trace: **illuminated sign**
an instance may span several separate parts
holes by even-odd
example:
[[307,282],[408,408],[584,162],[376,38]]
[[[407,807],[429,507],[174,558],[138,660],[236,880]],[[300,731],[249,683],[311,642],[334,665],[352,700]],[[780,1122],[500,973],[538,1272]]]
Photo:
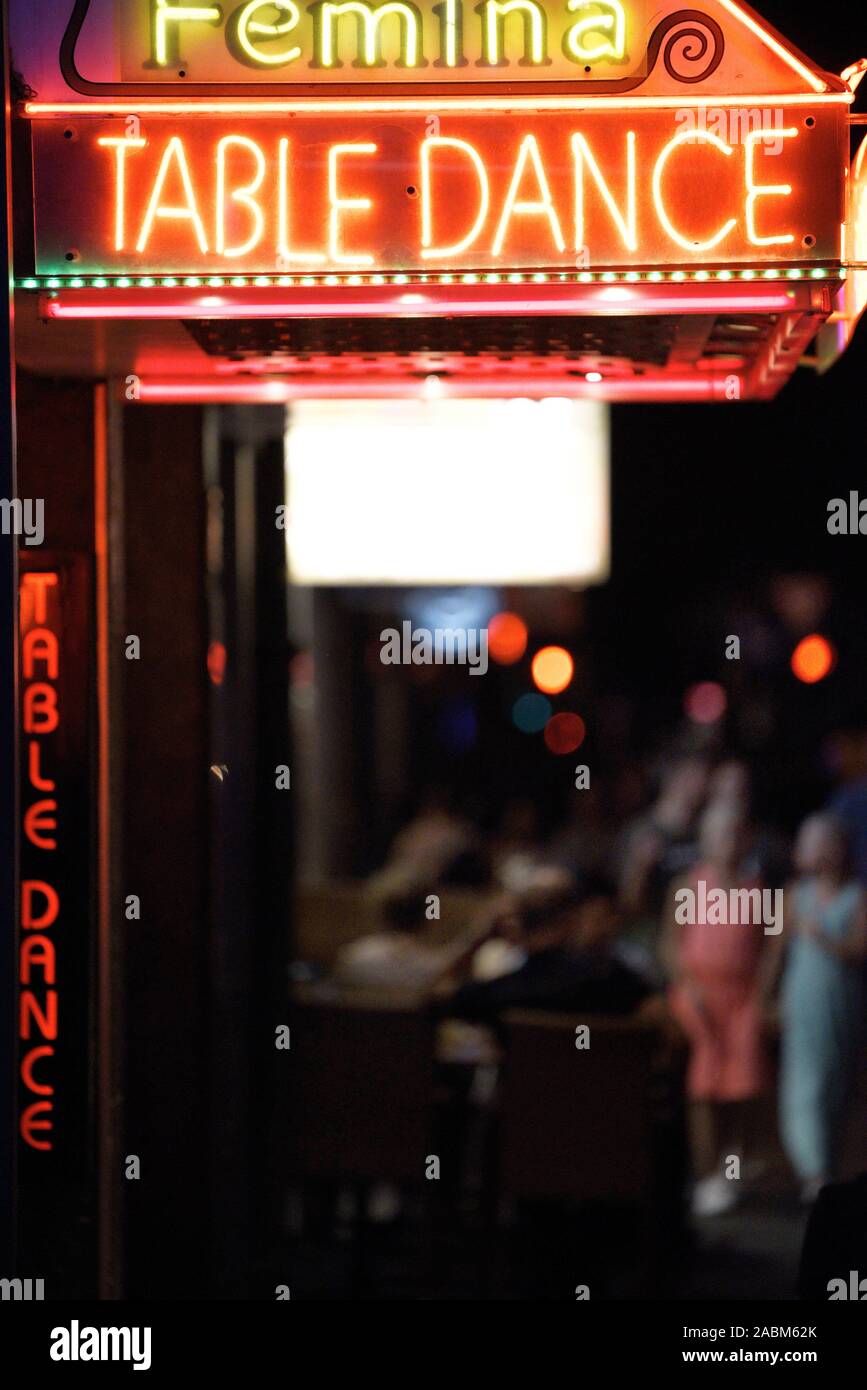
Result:
[[832,260],[839,256],[844,189],[836,159],[843,111],[804,102],[742,128],[701,126],[658,109],[517,113],[458,112],[435,117],[360,110],[351,119],[327,114],[173,117],[38,122],[34,130],[38,272],[43,273],[270,274],[533,269]]
[[[601,402],[556,399],[495,401],[432,399],[397,402],[384,414],[378,402],[344,401],[336,412],[331,402],[298,401],[289,415],[286,452],[287,494],[291,502],[286,534],[290,576],[295,583],[323,585],[436,585],[505,583],[586,585],[606,579],[609,567],[608,414]],[[334,518],[334,496],[345,499],[339,518]],[[466,502],[457,510],[452,503],[458,489]],[[413,468],[406,468],[407,450],[413,458]]]
[[[822,75],[737,0],[710,0],[700,8],[659,5],[658,0],[311,0],[198,0],[76,0],[70,11],[67,0],[60,47],[60,67],[68,89],[85,95],[236,94],[252,91],[288,95],[319,90],[412,91],[550,91],[625,94],[646,87],[651,75],[665,89],[713,83],[718,91],[741,90],[744,77],[759,81],[755,90],[821,93],[842,88]],[[53,8],[64,0],[41,0]]]
[[68,85],[80,91],[103,85],[88,78],[86,54],[92,31],[117,35],[120,66],[116,85],[153,90],[215,84],[236,88],[280,84],[294,86],[407,84],[413,86],[514,84],[594,81],[616,91],[631,90],[642,82],[661,54],[668,65],[673,61],[673,29],[691,26],[703,46],[694,70],[710,75],[723,59],[724,41],[719,23],[701,12],[686,9],[660,18],[658,10],[649,29],[643,4],[618,0],[376,0],[315,0],[308,5],[289,0],[244,0],[236,4],[181,4],[171,0],[78,0],[64,38],[63,65]]
[[[454,0],[420,6],[409,0],[317,0],[302,8],[293,1],[249,0],[230,13],[216,5],[177,5],[171,0],[150,0],[149,7],[139,6],[137,30],[129,25],[126,31],[138,37],[138,60],[145,54],[152,67],[165,71],[181,66],[186,45],[210,49],[209,64],[214,66],[213,43],[202,37],[205,29],[219,30],[225,43],[225,60],[261,72],[313,70],[317,79],[349,63],[362,71],[391,67],[414,75],[431,65],[451,73],[472,66],[486,71],[520,65],[525,68],[555,67],[574,76],[575,67],[627,62],[627,17],[621,0],[568,0],[560,7],[535,0],[485,0],[477,6]],[[136,67],[136,48],[130,66]]]
[[19,971],[19,1127],[22,1187],[26,1191],[31,1177],[41,1185],[47,1162],[61,1183],[71,1182],[87,1161],[87,1146],[83,1141],[88,1104],[87,1083],[88,1021],[89,824],[87,785],[87,739],[86,580],[82,561],[24,554],[20,561],[21,873]]
[[[251,284],[292,290],[407,284],[397,312],[412,314],[420,283],[490,286],[531,276],[577,285],[604,277],[803,275],[834,276],[842,263],[849,83],[815,67],[738,0],[703,0],[701,10],[648,0],[313,0],[311,4],[120,2],[47,0],[57,57],[36,50],[20,20],[14,39],[39,95],[25,106],[33,122],[35,273],[24,285],[60,298],[42,301],[49,318],[79,312],[64,296],[80,291],[147,292],[146,315],[156,318],[178,288],[202,291],[191,318],[242,310]],[[123,313],[121,301],[94,310],[94,317]],[[268,312],[280,317],[280,296],[268,300]]]
[[22,629],[22,722],[25,745],[25,793],[29,793],[23,808],[23,839],[29,850],[46,855],[44,878],[24,878],[21,888],[21,914],[19,1039],[25,1048],[20,1067],[22,1084],[30,1099],[20,1118],[20,1134],[26,1146],[48,1152],[53,1148],[54,1084],[49,1080],[58,1032],[57,954],[51,930],[57,926],[61,900],[52,880],[57,841],[57,782],[50,774],[48,744],[61,725],[58,698],[60,655],[56,600],[51,606],[53,623],[49,616],[49,592],[58,588],[58,573],[32,571],[23,575],[21,585]]

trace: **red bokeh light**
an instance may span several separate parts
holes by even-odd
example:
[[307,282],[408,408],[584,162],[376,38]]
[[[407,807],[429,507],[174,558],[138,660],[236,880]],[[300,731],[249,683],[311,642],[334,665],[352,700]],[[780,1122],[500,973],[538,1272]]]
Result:
[[491,658],[500,665],[511,665],[521,660],[526,650],[528,639],[528,627],[521,618],[513,613],[504,610],[491,618],[488,627],[488,648]]
[[544,730],[544,739],[549,751],[560,756],[576,751],[584,740],[587,728],[579,715],[568,712],[561,712],[551,717]]
[[221,641],[212,641],[209,646],[207,657],[207,668],[211,682],[216,686],[222,685],[225,675],[227,660],[227,649]]

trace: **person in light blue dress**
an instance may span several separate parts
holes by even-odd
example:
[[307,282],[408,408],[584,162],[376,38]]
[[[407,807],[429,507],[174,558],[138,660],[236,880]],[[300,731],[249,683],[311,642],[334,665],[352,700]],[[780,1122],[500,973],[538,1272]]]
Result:
[[849,876],[846,828],[833,816],[824,812],[808,818],[800,829],[796,847],[797,880],[786,890],[785,919],[787,946],[781,992],[782,1040],[780,1095],[781,1134],[786,1152],[802,1184],[803,1199],[810,1200],[835,1175],[847,1104],[860,1056],[867,994],[864,975],[867,956],[867,918],[863,888]]

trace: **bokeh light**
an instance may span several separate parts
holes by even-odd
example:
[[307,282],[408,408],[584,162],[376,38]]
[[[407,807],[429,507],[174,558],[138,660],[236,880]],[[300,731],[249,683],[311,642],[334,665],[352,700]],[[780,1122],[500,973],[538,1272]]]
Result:
[[586,735],[586,726],[579,715],[569,712],[560,712],[552,717],[545,726],[544,737],[548,750],[555,754],[562,755],[571,753],[579,748]]
[[532,674],[534,682],[541,691],[547,694],[557,694],[563,691],[571,682],[574,672],[574,663],[572,657],[563,647],[549,646],[539,650],[534,657],[532,663]]
[[215,640],[210,643],[207,655],[207,667],[210,680],[216,686],[222,685],[225,675],[227,660],[227,649],[223,643]]
[[506,665],[514,664],[521,660],[526,650],[528,639],[528,632],[526,624],[518,615],[504,610],[492,617],[488,625],[488,649],[491,659],[499,664]]
[[699,682],[688,688],[684,697],[684,712],[693,722],[705,725],[714,723],[721,719],[727,709],[727,697],[724,689],[718,682]]
[[808,684],[814,684],[825,678],[831,671],[836,663],[836,652],[834,646],[824,637],[819,634],[813,633],[802,639],[795,648],[791,658],[791,669],[798,680]]
[[512,709],[512,721],[521,732],[528,733],[538,733],[544,728],[552,713],[552,707],[550,702],[543,694],[529,693],[518,698],[515,702]]

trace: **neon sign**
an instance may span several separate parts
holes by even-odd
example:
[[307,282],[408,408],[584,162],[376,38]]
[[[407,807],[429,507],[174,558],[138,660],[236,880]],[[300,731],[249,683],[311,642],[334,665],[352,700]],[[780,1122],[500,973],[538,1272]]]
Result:
[[[29,1147],[50,1152],[54,1088],[47,1059],[53,1058],[57,1032],[57,953],[48,931],[56,924],[61,904],[48,867],[45,878],[25,878],[21,885],[21,951],[19,955],[19,998],[18,1033],[22,1043],[21,1080],[32,1099],[21,1114],[21,1138]],[[26,787],[31,794],[25,803],[22,831],[26,845],[52,855],[57,849],[57,785],[46,766],[45,743],[61,724],[56,692],[61,657],[56,632],[49,625],[49,591],[57,588],[58,574],[32,572],[21,576],[22,624],[21,669],[24,690],[22,694],[22,724],[25,740]]]
[[58,1033],[58,993],[56,987],[56,949],[49,931],[57,925],[61,899],[53,883],[52,857],[57,850],[57,786],[50,770],[46,746],[61,724],[58,697],[60,650],[56,628],[49,618],[49,595],[60,583],[57,572],[26,572],[21,579],[22,634],[22,725],[25,742],[25,799],[22,829],[25,846],[46,856],[45,878],[24,878],[21,887],[21,915],[19,1036],[22,1048],[20,1075],[29,1100],[20,1117],[20,1135],[26,1145],[46,1152],[52,1149],[54,1086],[49,1079]]
[[[671,17],[647,30],[641,2],[625,0],[317,0],[305,5],[292,0],[249,0],[239,3],[182,3],[170,0],[77,0],[64,40],[62,61],[69,86],[85,91],[94,85],[80,68],[80,51],[111,23],[120,39],[121,84],[164,87],[168,84],[231,83],[240,87],[275,82],[303,85],[329,83],[485,84],[542,77],[546,82],[592,78],[623,88],[641,81],[664,44],[671,44]],[[723,44],[719,24],[702,13],[685,9],[677,14],[679,27],[700,22],[708,51],[707,69],[721,61]]]
[[300,285],[348,277],[481,275],[677,270],[839,266],[845,210],[846,82],[814,67],[736,0],[702,0],[702,10],[641,0],[263,0],[76,0],[58,54],[66,99],[50,80],[26,109],[33,122],[36,275],[79,288],[180,283],[243,288],[243,277],[294,277]]
[[[173,94],[195,96],[254,92],[285,95],[324,88],[346,91],[437,90],[582,91],[623,94],[646,86],[650,77],[670,85],[715,82],[719,91],[741,90],[750,70],[764,77],[755,88],[820,93],[841,88],[802,60],[736,0],[706,0],[702,7],[661,8],[656,0],[310,0],[224,0],[220,3],[186,3],[182,0],[75,0],[61,44],[61,69],[68,89],[88,96]],[[744,47],[736,35],[730,51],[725,31],[729,22],[751,41],[759,61],[745,63]]]
[[22,555],[20,585],[21,853],[18,1023],[20,1100],[18,1124],[23,1184],[50,1162],[69,1180],[85,1159],[82,1136],[87,1104],[88,968],[87,930],[90,874],[87,803],[87,665],[81,625],[87,620],[83,563],[72,557]]
[[202,117],[193,122],[167,117],[83,122],[74,142],[55,121],[35,127],[38,272],[115,273],[302,273],[473,270],[758,262],[796,256],[802,261],[829,261],[838,256],[843,192],[833,156],[839,134],[837,112],[804,105],[732,141],[708,129],[678,126],[665,111],[442,115],[435,120],[359,112],[352,123],[324,116]]

